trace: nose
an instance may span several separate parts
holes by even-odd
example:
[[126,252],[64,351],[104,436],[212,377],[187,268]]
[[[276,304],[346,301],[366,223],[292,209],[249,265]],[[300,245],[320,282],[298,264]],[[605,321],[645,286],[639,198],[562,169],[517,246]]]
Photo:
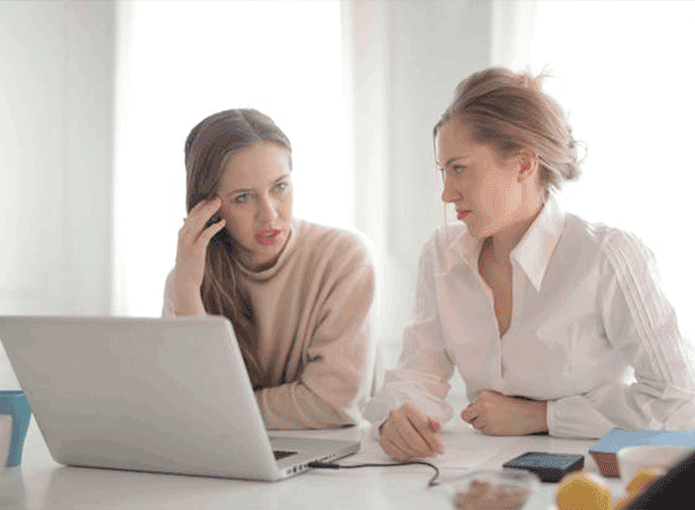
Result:
[[274,220],[278,217],[277,210],[277,205],[271,197],[266,196],[259,199],[259,205],[257,213],[258,220],[261,222],[269,222]]
[[450,184],[450,180],[445,178],[444,181],[444,189],[442,193],[442,200],[446,203],[453,203],[458,201],[462,199],[462,194],[458,191],[454,189],[454,187]]

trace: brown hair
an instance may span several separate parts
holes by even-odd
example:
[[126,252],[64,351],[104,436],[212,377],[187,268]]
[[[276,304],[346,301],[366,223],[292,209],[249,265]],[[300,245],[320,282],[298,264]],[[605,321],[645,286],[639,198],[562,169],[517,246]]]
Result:
[[453,99],[434,128],[433,133],[435,137],[439,128],[447,121],[455,118],[470,128],[474,140],[483,144],[492,145],[504,158],[524,147],[537,151],[540,167],[540,180],[547,197],[551,191],[559,189],[563,182],[577,179],[580,173],[577,149],[579,143],[573,138],[571,130],[563,111],[556,101],[541,90],[542,75],[536,78],[527,73],[515,73],[505,68],[493,67],[473,73],[459,83],[455,90]]
[[[260,142],[272,142],[284,148],[291,154],[291,144],[287,137],[271,118],[254,109],[233,109],[216,113],[205,118],[192,129],[185,142],[185,162],[187,178],[186,201],[188,212],[200,202],[214,197],[218,190],[218,185],[227,161],[235,154]],[[241,313],[251,320],[251,309],[239,294],[236,283],[235,267],[231,259],[234,252],[234,240],[224,228],[213,237],[207,249],[203,281],[201,287],[201,296],[206,312],[213,315],[223,315],[230,319],[236,325]]]

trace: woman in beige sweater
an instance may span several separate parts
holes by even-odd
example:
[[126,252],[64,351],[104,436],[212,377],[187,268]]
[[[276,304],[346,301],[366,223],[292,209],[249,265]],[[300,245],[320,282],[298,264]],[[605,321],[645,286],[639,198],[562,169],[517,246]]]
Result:
[[176,264],[166,280],[163,315],[223,315],[232,322],[265,423],[269,429],[326,428],[356,424],[360,418],[358,410],[371,391],[375,351],[369,335],[369,312],[374,294],[374,267],[361,235],[296,219],[292,216],[291,149],[289,140],[270,118],[251,108],[218,112],[201,121],[189,134],[185,146],[188,215],[179,231]]

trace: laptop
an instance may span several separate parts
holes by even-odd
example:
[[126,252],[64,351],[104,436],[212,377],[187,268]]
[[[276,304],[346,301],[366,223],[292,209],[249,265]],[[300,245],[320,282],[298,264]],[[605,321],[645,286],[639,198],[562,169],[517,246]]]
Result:
[[359,451],[360,442],[268,436],[231,323],[221,316],[156,318],[0,316],[0,338],[54,461],[66,465],[274,481],[306,471],[312,461],[329,462]]

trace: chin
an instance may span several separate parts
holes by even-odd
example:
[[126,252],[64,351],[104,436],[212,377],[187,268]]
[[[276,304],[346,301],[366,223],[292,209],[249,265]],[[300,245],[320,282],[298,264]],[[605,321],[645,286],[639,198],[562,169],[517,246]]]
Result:
[[480,227],[474,223],[468,223],[464,221],[461,223],[464,223],[466,227],[468,234],[472,236],[473,237],[481,237],[484,235],[481,231]]

